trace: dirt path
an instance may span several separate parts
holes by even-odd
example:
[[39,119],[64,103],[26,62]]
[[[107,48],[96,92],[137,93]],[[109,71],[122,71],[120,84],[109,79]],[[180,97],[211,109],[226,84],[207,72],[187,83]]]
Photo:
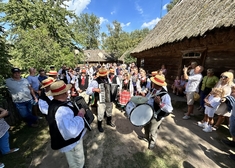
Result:
[[[197,119],[201,119],[202,115],[196,113],[197,116],[189,120],[183,120],[182,118],[186,108],[181,108],[184,104],[185,100],[172,95],[172,99],[176,107],[171,115],[166,118],[161,127],[159,132],[159,136],[157,140],[157,146],[152,150],[147,149],[148,143],[137,139],[137,135],[141,133],[141,128],[132,126],[126,116],[117,109],[114,109],[114,115],[113,120],[116,124],[116,128],[111,128],[104,123],[104,133],[99,133],[96,127],[96,120],[92,125],[93,130],[87,133],[84,139],[84,144],[86,160],[86,168],[94,168],[135,167],[139,168],[166,167],[205,168],[234,167],[235,162],[228,158],[229,151],[234,152],[235,150],[228,147],[220,142],[221,139],[229,136],[229,132],[227,128],[221,128],[220,130],[209,133],[205,133],[196,124]],[[49,140],[47,146],[43,151],[41,155],[34,158],[29,168],[39,167],[38,168],[56,167],[61,168],[68,167],[64,154],[51,150]]]

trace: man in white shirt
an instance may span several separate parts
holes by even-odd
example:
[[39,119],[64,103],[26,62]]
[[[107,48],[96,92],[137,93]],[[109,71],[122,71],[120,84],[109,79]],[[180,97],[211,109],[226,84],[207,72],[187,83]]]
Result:
[[198,94],[199,90],[199,85],[203,77],[201,73],[204,69],[202,66],[196,66],[194,70],[194,74],[193,72],[192,75],[188,76],[187,71],[188,71],[188,67],[184,67],[183,71],[184,73],[184,78],[188,81],[186,85],[186,89],[185,90],[187,99],[188,111],[183,118],[183,119],[187,119],[186,120],[190,118],[190,114],[191,115],[193,114],[194,104],[194,93],[197,92]]
[[71,88],[71,84],[66,84],[61,80],[55,82],[50,85],[50,91],[49,95],[53,96],[53,100],[51,102],[49,106],[47,119],[49,127],[49,130],[51,138],[51,148],[54,150],[59,150],[64,153],[65,153],[67,161],[68,161],[69,167],[83,168],[85,161],[83,145],[83,137],[86,131],[84,122],[83,118],[85,114],[85,110],[83,108],[79,110],[74,107],[70,102],[67,102],[68,92]]

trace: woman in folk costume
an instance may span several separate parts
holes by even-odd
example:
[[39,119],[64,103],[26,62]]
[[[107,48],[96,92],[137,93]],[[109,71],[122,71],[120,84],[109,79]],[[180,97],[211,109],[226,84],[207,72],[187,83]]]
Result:
[[123,111],[126,105],[130,99],[133,95],[134,91],[134,87],[133,86],[132,81],[131,81],[129,76],[128,73],[126,73],[123,75],[123,79],[119,88],[119,104],[121,105],[122,111]]
[[138,95],[145,96],[146,96],[148,92],[151,88],[151,82],[149,78],[147,78],[146,73],[146,71],[142,69],[140,72],[140,78],[137,82],[136,87],[137,85],[137,91]]
[[134,89],[134,95],[138,94],[137,93],[137,81],[139,80],[139,76],[138,69],[135,65],[135,68],[134,66],[131,72],[131,79]]

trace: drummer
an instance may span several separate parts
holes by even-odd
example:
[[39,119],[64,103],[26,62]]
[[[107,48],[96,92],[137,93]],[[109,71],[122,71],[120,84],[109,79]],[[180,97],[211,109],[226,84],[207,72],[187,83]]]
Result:
[[164,77],[159,75],[157,75],[155,76],[150,78],[150,79],[152,83],[152,92],[151,92],[146,96],[148,99],[148,103],[154,110],[154,116],[148,124],[144,126],[145,132],[145,136],[138,136],[139,139],[149,142],[149,146],[148,147],[149,149],[153,149],[155,147],[158,130],[160,125],[165,117],[169,115],[172,112],[173,108],[171,103],[171,99],[169,95],[165,89],[164,90],[164,86],[167,86],[167,84]]

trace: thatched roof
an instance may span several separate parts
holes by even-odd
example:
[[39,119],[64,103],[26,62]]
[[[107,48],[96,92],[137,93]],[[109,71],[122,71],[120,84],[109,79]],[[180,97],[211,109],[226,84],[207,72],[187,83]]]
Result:
[[99,49],[95,49],[97,50],[85,50],[84,52],[85,58],[85,62],[113,62],[114,60],[115,59],[104,51]]
[[164,44],[176,42],[181,41],[185,38],[190,38],[199,36],[203,36],[206,32],[212,30],[216,28],[227,27],[235,27],[235,0],[183,0],[175,6],[174,6],[172,10],[159,21],[155,27],[146,37],[131,53],[139,53],[145,50],[153,48],[158,47]]

